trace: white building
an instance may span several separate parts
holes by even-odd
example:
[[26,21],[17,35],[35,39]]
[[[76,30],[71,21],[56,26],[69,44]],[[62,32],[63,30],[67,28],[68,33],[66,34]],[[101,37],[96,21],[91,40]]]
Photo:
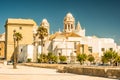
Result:
[[18,58],[18,62],[27,62],[29,58],[30,59],[31,59],[32,62],[36,62],[36,60],[39,56],[41,53],[41,46],[36,46],[38,47],[31,45],[27,45],[23,46],[19,46],[19,53]]
[[85,36],[85,29],[82,29],[82,28],[79,21],[76,26],[75,28],[75,18],[71,15],[73,14],[69,13],[65,16],[64,20],[63,24],[64,22],[63,32],[59,31],[50,36],[50,38],[52,45],[52,52],[56,54],[57,56],[60,52],[62,55],[66,55],[68,58],[69,59],[70,59],[70,55],[73,53],[75,53],[76,56],[78,54],[76,53],[81,53],[92,54],[97,57],[101,57],[102,56],[104,51],[109,50],[113,50],[117,51],[117,46],[113,39],[109,38],[100,38],[93,36]]

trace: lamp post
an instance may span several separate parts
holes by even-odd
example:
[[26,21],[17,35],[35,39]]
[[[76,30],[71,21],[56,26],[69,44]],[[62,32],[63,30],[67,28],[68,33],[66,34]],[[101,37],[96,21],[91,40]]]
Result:
[[14,48],[13,59],[14,57],[13,65],[13,69],[16,69],[17,62],[16,58],[16,54],[15,50],[16,46],[16,35],[15,37],[16,30],[13,30],[13,34],[14,44]]

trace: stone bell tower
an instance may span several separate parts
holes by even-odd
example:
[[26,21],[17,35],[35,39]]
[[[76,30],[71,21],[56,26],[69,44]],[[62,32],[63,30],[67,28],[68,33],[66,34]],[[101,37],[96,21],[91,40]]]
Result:
[[69,13],[65,16],[64,21],[64,30],[62,31],[67,32],[73,32],[75,29],[75,20],[71,13]]
[[47,20],[48,19],[43,19],[40,25],[40,26],[45,27],[48,31],[48,36],[50,33],[50,26]]

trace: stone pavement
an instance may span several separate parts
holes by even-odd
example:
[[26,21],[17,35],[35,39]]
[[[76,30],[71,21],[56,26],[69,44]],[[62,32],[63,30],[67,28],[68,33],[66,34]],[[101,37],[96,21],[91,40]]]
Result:
[[84,75],[80,75],[65,73],[59,73],[55,71],[57,70],[53,69],[37,68],[35,67],[19,66],[18,64],[17,69],[13,69],[13,66],[11,65],[4,65],[0,63],[0,80],[119,80],[117,79],[111,79],[99,77],[88,76]]

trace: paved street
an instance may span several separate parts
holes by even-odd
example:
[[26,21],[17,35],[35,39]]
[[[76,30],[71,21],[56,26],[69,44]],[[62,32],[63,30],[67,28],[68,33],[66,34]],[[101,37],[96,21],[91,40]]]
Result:
[[53,69],[37,68],[33,67],[19,66],[17,66],[17,69],[13,69],[13,66],[11,65],[6,65],[6,66],[0,63],[0,80],[119,80],[117,79],[111,79],[99,77],[94,77],[90,76],[80,75],[65,73],[59,73],[55,71],[57,70]]

